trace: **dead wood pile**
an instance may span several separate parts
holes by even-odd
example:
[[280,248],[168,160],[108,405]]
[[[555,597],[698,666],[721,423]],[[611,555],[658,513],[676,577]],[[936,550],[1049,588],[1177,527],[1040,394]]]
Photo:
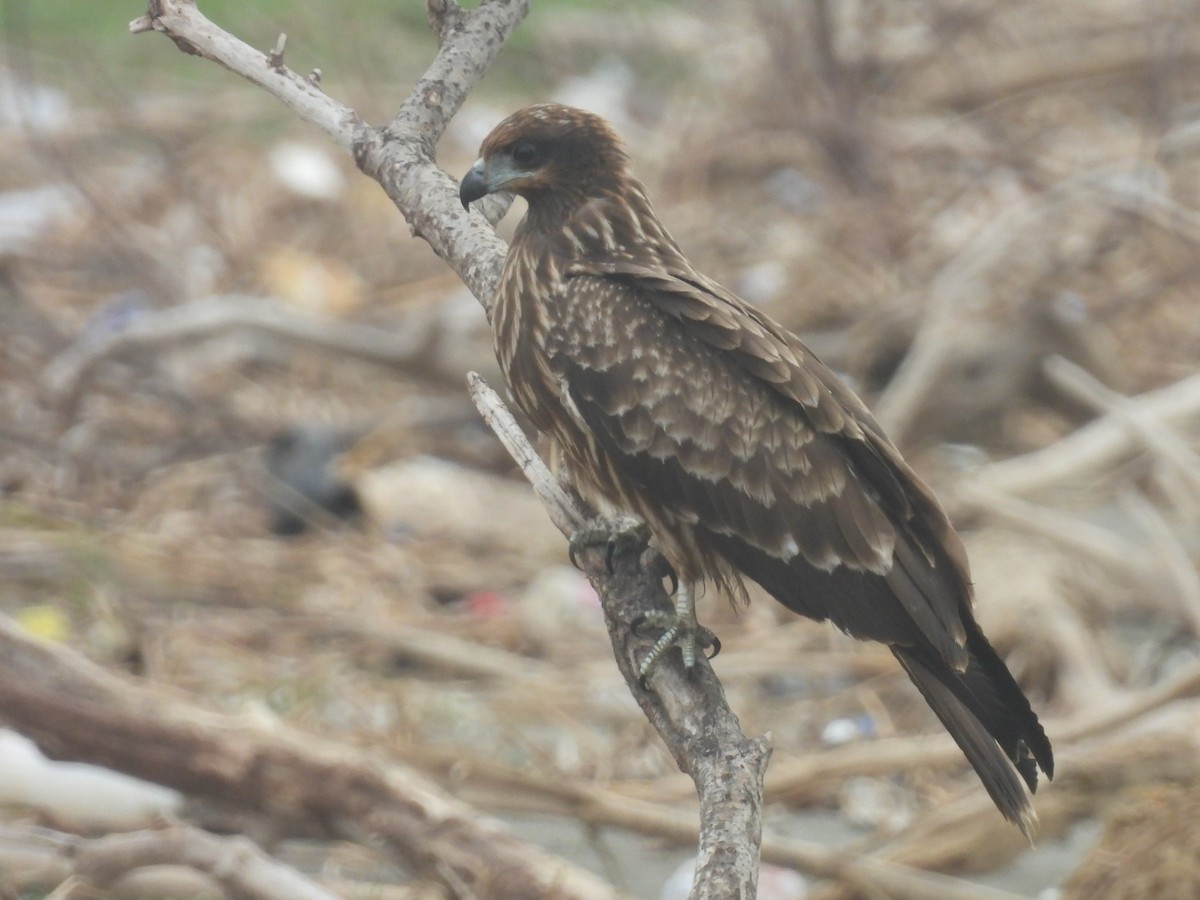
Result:
[[[596,875],[517,838],[480,814],[545,815],[685,846],[694,839],[694,797],[617,677],[591,589],[567,563],[565,545],[466,400],[465,371],[493,371],[486,322],[471,298],[365,178],[247,88],[219,79],[214,90],[168,94],[144,86],[125,104],[70,90],[71,115],[53,124],[6,123],[0,131],[0,532],[0,719],[54,756],[96,763],[172,787],[185,797],[134,823],[75,815],[9,791],[0,851],[7,892],[61,888],[60,896],[132,896],[132,871],[152,896],[517,896],[530,885],[566,896],[654,895],[622,859],[599,851]],[[946,500],[969,545],[983,624],[1044,715],[1061,774],[1037,796],[1043,845],[1106,822],[1097,855],[1061,861],[1053,880],[1070,897],[1173,896],[1143,885],[1197,883],[1194,829],[1187,825],[1200,777],[1200,165],[1197,4],[840,4],[760,1],[611,13],[544,13],[527,24],[537,84],[513,83],[469,107],[441,151],[448,172],[464,171],[481,131],[507,110],[554,95],[616,118],[665,218],[695,260],[808,337],[822,357],[854,380]],[[814,896],[999,897],[1022,893],[917,872],[1015,872],[1030,848],[1002,822],[887,654],[758,602],[739,612],[709,596],[700,613],[725,646],[716,667],[747,734],[773,734],[765,860],[815,875]],[[829,811],[856,836],[835,859],[800,826],[813,811]],[[302,445],[316,454],[296,480],[271,465],[267,449]],[[358,518],[324,508],[314,478],[353,489]],[[285,540],[268,528],[283,508],[305,531]],[[477,881],[465,886],[446,874],[469,858]],[[27,72],[0,73],[27,91]]]

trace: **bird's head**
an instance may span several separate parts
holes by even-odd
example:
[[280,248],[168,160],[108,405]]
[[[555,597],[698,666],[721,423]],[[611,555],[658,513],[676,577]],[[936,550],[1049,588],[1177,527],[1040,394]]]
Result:
[[542,104],[518,111],[501,122],[482,142],[479,158],[463,178],[460,188],[460,199],[465,208],[473,201],[497,191],[511,192],[526,199],[532,212],[551,205],[574,205],[610,190],[625,173],[628,159],[617,135],[602,118],[577,108],[555,104]]

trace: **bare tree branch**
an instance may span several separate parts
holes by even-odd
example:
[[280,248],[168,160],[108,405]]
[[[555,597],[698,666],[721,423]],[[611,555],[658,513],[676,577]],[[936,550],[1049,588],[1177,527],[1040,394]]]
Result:
[[481,415],[522,471],[545,507],[552,522],[568,539],[586,524],[586,518],[567,494],[534,449],[498,394],[490,388],[478,373],[472,372],[468,374],[469,391]]
[[[434,165],[434,147],[452,117],[527,10],[529,0],[489,0],[468,13],[449,0],[430,0],[426,11],[442,45],[436,58],[390,124],[380,130],[367,126],[356,113],[324,95],[308,80],[285,68],[280,45],[271,53],[260,53],[208,23],[189,0],[152,0],[148,15],[131,24],[134,31],[156,30],[170,36],[182,49],[220,63],[267,90],[352,152],[359,167],[383,186],[413,228],[456,271],[489,311],[506,248],[481,214],[462,211],[455,182]],[[693,897],[750,896],[755,889],[761,833],[762,779],[769,753],[766,739],[751,741],[743,735],[709,666],[700,664],[690,678],[679,666],[660,666],[654,675],[655,691],[640,689],[630,623],[653,605],[668,606],[656,554],[611,553],[611,567],[604,554],[584,553],[586,571],[601,594],[620,668],[643,709],[663,737],[681,767],[697,781],[702,813],[700,860]],[[530,448],[518,456],[527,472],[542,469],[533,480],[546,490],[553,481]],[[556,522],[572,533],[584,519],[557,506],[567,517]],[[492,421],[505,414],[498,400],[490,404]]]
[[[755,890],[761,841],[763,779],[770,754],[769,738],[747,739],[726,700],[720,684],[706,660],[699,660],[690,674],[675,659],[654,669],[652,692],[641,686],[636,649],[640,644],[630,624],[649,608],[670,608],[662,586],[661,564],[653,550],[636,548],[637,552],[587,552],[578,559],[600,596],[619,668],[642,709],[661,736],[682,770],[693,778],[700,801],[701,822],[698,863],[691,895],[696,898],[751,896]],[[471,393],[483,416],[521,467],[558,528],[569,538],[587,521],[528,442],[498,396],[473,372],[469,378]]]
[[283,54],[281,50],[264,53],[244,43],[221,29],[201,15],[193,0],[150,0],[147,14],[130,23],[130,32],[136,34],[153,30],[167,35],[185,52],[217,63],[262,87],[308,122],[315,124],[344,149],[351,149],[356,132],[367,127],[355,111],[324,94],[311,78],[300,76],[283,65]]
[[216,62],[267,91],[353,155],[360,168],[382,185],[411,226],[462,279],[488,311],[507,248],[481,213],[464,211],[458,199],[457,182],[436,166],[433,150],[449,122],[527,12],[530,0],[487,0],[468,12],[448,0],[431,0],[431,16],[438,27],[441,46],[435,59],[391,123],[382,129],[368,126],[355,111],[324,94],[311,80],[288,69],[278,54],[259,51],[217,27],[200,13],[193,0],[151,0],[147,14],[130,23],[133,34],[154,30],[168,36],[186,52]]

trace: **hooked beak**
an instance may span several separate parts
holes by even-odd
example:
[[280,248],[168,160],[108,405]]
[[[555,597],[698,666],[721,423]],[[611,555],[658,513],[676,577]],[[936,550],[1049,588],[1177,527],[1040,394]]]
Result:
[[460,200],[466,210],[470,203],[492,193],[508,189],[512,182],[529,177],[531,173],[516,166],[506,153],[499,153],[486,159],[482,157],[475,162],[463,178],[460,187]]
[[485,161],[481,158],[475,162],[462,179],[460,186],[459,196],[464,209],[468,209],[470,203],[483,197],[492,191],[488,184]]

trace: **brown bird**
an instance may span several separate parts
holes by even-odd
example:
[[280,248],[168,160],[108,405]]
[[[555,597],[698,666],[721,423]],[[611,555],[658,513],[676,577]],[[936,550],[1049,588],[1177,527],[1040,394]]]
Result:
[[516,112],[491,131],[459,191],[464,206],[494,191],[513,192],[529,204],[510,246],[492,314],[496,354],[516,404],[552,442],[578,492],[601,511],[632,514],[645,522],[678,578],[676,613],[661,648],[677,643],[693,661],[698,631],[692,596],[707,581],[737,596],[743,576],[757,582],[787,608],[816,620],[828,620],[856,638],[886,643],[973,766],[1002,814],[1029,834],[1036,815],[1020,780],[1036,791],[1038,767],[1053,777],[1052,748],[1030,704],[974,619],[972,589],[964,547],[933,494],[902,458],[860,399],[785,328],[693,267],[656,216],[616,134],[603,119],[579,109],[547,103]]

